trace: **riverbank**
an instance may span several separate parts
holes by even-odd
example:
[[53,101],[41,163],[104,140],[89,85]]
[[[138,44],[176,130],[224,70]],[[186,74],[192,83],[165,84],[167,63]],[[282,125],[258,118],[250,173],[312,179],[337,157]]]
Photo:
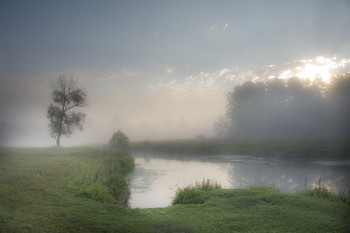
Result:
[[185,156],[218,155],[246,155],[266,157],[275,157],[287,159],[350,159],[350,140],[229,140],[209,139],[193,140],[150,141],[135,142],[130,145],[133,152],[142,152],[162,155],[163,156]]
[[284,193],[268,187],[252,187],[248,189],[216,189],[208,190],[203,193],[204,201],[199,204],[178,204],[165,208],[143,209],[129,209],[125,204],[125,195],[128,188],[124,175],[133,168],[132,158],[126,153],[109,150],[89,148],[57,148],[26,149],[0,148],[0,232],[349,232],[350,205],[338,198],[316,195],[311,195],[307,192],[292,194]]

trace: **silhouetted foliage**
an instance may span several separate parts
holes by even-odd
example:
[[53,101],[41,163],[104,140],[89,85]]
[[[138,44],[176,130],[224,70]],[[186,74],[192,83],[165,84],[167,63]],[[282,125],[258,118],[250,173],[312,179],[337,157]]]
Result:
[[128,149],[129,145],[129,139],[127,135],[120,130],[117,131],[117,132],[113,134],[112,138],[110,139],[109,144],[113,146],[119,148],[117,149],[121,149],[125,150]]
[[350,132],[350,73],[341,75],[335,76],[327,84],[320,79],[314,81],[302,80],[297,77],[285,80],[281,79],[274,79],[263,82],[246,82],[239,86],[235,87],[233,91],[228,94],[226,115],[220,118],[216,124],[218,134],[233,138],[246,139],[306,139],[349,138]]
[[52,85],[51,84],[53,90],[52,95],[53,102],[48,108],[47,116],[50,121],[49,127],[50,129],[50,135],[56,139],[56,144],[58,148],[60,145],[60,137],[63,135],[70,136],[72,133],[74,128],[83,129],[83,124],[86,114],[80,112],[76,112],[72,110],[86,105],[86,95],[85,91],[76,87],[77,80],[71,78],[68,80],[63,76],[58,77]]

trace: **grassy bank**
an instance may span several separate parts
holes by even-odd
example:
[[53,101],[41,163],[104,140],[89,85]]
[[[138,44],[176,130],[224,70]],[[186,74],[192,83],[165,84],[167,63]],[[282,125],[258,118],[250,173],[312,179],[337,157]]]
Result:
[[[86,221],[92,217],[91,212],[99,202],[118,207],[126,206],[130,192],[128,183],[124,175],[135,167],[133,159],[127,152],[86,148],[75,148],[21,149],[1,148],[0,153],[0,224],[4,231],[25,232],[31,231],[38,232],[65,231],[69,229],[75,231],[86,228],[93,231],[96,224],[92,224]],[[90,211],[90,215],[86,215]]]
[[134,152],[146,152],[162,154],[163,155],[190,156],[211,155],[224,155],[228,154],[245,155],[288,158],[308,159],[323,158],[350,159],[350,141],[340,140],[336,141],[328,140],[276,140],[272,141],[260,140],[251,141],[237,140],[221,140],[210,139],[206,140],[183,140],[161,141],[152,141],[134,142],[131,147]]
[[313,191],[294,194],[283,193],[269,187],[254,187],[246,189],[227,190],[205,184],[196,187],[191,191],[198,202],[184,201],[193,199],[191,195],[185,196],[173,205],[166,208],[144,209],[131,209],[126,207],[125,203],[129,190],[124,175],[133,168],[133,159],[126,153],[107,150],[87,148],[48,149],[22,149],[0,148],[0,232],[350,232],[350,205],[334,196],[315,195]]

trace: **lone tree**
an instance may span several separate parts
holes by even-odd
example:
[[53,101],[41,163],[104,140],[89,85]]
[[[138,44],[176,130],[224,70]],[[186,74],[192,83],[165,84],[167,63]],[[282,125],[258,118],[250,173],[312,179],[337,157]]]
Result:
[[129,139],[127,135],[120,130],[117,131],[117,132],[113,134],[111,140],[110,138],[109,144],[113,146],[113,147],[117,147],[117,148],[125,150],[128,149],[129,143]]
[[50,121],[49,127],[50,129],[50,135],[54,138],[56,138],[56,143],[57,147],[60,147],[60,138],[62,135],[71,136],[73,129],[77,128],[81,130],[83,129],[83,123],[87,114],[80,112],[72,111],[76,108],[82,107],[86,105],[86,94],[84,90],[77,88],[77,81],[72,76],[69,80],[64,76],[59,76],[51,85],[53,90],[52,95],[53,102],[48,108],[47,116]]

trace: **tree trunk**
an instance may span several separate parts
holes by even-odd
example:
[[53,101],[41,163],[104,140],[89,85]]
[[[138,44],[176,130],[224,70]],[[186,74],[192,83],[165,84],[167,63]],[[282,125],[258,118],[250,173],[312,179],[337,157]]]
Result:
[[60,136],[62,135],[58,135],[56,141],[56,146],[59,147],[60,147]]
[[56,146],[59,147],[60,147],[60,138],[62,133],[63,121],[65,110],[66,99],[65,90],[64,91],[64,98],[62,108],[61,117],[59,127],[56,143]]

